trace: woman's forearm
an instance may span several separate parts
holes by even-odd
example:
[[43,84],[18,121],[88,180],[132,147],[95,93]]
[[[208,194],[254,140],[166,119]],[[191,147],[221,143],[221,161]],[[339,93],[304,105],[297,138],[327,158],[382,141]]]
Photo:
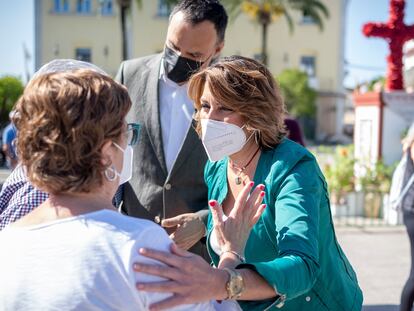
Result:
[[[269,285],[266,280],[262,277],[256,272],[250,269],[237,269],[237,271],[241,273],[244,281],[245,288],[239,300],[261,300],[276,297],[278,294],[273,287]],[[219,269],[226,268],[235,269],[241,262],[239,258],[235,255],[231,253],[225,253],[220,257],[220,261],[218,267]]]
[[266,282],[266,280],[253,270],[249,269],[238,269],[242,276],[244,281],[245,289],[238,300],[262,300],[276,297],[278,294],[275,289]]

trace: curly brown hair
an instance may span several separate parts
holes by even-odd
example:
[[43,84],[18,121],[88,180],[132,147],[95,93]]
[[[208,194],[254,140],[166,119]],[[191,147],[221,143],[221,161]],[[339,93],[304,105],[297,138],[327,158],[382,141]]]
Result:
[[[255,60],[240,56],[223,57],[219,62],[207,68],[192,76],[189,82],[189,96],[194,102],[197,111],[195,117],[196,121],[200,120],[201,101],[200,101],[206,82],[208,84],[213,96],[223,107],[231,109],[240,115],[246,123],[246,129],[252,131],[256,130],[257,135],[256,138],[259,144],[263,148],[271,148],[277,145],[286,134],[284,121],[286,113],[284,102],[277,84],[270,72],[266,67]],[[197,122],[196,132],[201,136],[201,129],[200,122]]]
[[103,172],[111,163],[103,164],[101,150],[105,142],[109,140],[119,141],[124,127],[124,119],[131,106],[131,102],[126,89],[109,77],[91,70],[82,69],[73,71],[44,74],[30,81],[22,96],[16,104],[13,121],[18,131],[17,140],[17,152],[22,164],[26,167],[28,177],[32,184],[38,188],[52,194],[88,192],[102,184]]

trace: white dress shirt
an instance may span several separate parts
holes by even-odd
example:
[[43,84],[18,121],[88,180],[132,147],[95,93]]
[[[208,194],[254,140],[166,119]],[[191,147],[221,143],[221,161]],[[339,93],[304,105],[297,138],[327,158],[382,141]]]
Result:
[[168,78],[165,73],[164,66],[161,65],[159,83],[159,106],[161,127],[164,153],[166,165],[169,173],[170,173],[183,144],[192,122],[192,118],[194,111],[193,103],[187,96],[188,84],[179,85]]

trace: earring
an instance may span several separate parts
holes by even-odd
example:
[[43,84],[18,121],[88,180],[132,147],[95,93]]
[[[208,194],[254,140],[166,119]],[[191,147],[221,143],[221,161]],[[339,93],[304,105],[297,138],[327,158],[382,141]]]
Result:
[[113,181],[116,179],[116,175],[114,166],[112,164],[112,166],[107,168],[104,173],[104,174],[108,181],[112,182]]

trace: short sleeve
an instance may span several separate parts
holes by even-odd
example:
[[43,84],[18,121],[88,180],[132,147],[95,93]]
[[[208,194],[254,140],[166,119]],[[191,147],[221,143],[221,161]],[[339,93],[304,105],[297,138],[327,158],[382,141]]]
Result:
[[[133,271],[132,267],[133,263],[138,263],[158,265],[165,265],[157,261],[143,256],[138,253],[139,248],[149,248],[161,251],[169,252],[172,241],[167,234],[164,229],[154,224],[137,236],[135,241],[131,250],[129,265],[128,270],[132,277],[134,289],[137,282],[144,283],[164,281],[166,279],[156,276],[149,275],[142,273]],[[152,304],[165,299],[172,295],[167,293],[145,292],[136,290],[136,293],[147,309]],[[169,309],[174,311],[195,310],[195,311],[202,310],[215,310],[211,302],[206,302],[204,303],[184,305]]]

